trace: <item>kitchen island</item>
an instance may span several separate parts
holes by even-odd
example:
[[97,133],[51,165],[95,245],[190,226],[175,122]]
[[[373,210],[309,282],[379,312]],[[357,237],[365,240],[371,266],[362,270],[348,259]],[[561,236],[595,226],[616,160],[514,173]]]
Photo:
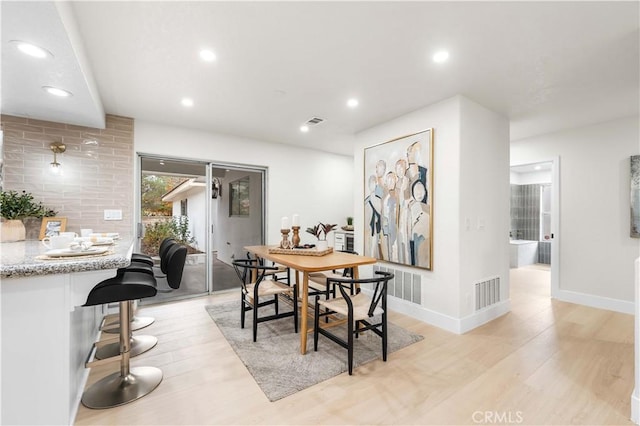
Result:
[[129,265],[133,246],[131,241],[120,240],[102,255],[51,259],[45,256],[46,249],[40,241],[25,241],[0,244],[0,316],[1,366],[0,424],[56,425],[73,424],[88,372],[84,365],[93,343],[97,339],[104,308],[100,306],[82,307],[90,290],[100,281],[115,276],[117,269]]

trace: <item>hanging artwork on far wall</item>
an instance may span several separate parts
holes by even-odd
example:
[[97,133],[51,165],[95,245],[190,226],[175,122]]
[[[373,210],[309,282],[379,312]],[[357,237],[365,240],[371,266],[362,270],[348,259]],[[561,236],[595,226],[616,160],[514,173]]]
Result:
[[433,226],[433,129],[429,129],[395,139],[364,149],[364,182],[365,186],[364,211],[364,254],[385,261],[432,270]]
[[636,238],[640,238],[640,155],[631,156],[630,162],[631,176],[631,192],[630,196],[631,206],[630,212],[631,212],[630,232],[630,236]]

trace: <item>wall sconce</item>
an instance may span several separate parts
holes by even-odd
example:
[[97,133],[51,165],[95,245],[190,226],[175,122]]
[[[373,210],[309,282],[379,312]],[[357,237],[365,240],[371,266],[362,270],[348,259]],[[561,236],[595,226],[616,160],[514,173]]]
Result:
[[57,154],[65,153],[66,149],[66,145],[60,142],[54,142],[50,144],[50,148],[54,155],[53,162],[50,163],[51,170],[55,173],[57,174],[60,170],[61,164],[57,162]]

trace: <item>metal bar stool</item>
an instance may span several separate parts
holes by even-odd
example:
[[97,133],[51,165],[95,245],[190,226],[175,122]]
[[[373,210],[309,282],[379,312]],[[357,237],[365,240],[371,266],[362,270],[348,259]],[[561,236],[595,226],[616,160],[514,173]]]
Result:
[[[165,276],[166,272],[163,268],[160,275],[154,267],[154,262],[151,257],[144,254],[132,253],[131,263],[128,267],[122,268],[117,272],[120,274],[133,271],[138,272],[145,272],[160,278]],[[154,317],[140,317],[135,315],[135,302],[130,305],[130,316],[131,320],[130,329],[136,331],[151,325],[154,321]],[[169,237],[164,239],[160,244],[158,256],[160,257],[161,266],[164,259],[168,251],[173,245],[177,243],[174,238]],[[104,325],[101,328],[103,332],[116,334],[120,333],[119,323],[117,320]],[[154,346],[155,343],[149,347],[150,342],[146,342],[144,345],[147,349],[142,350],[141,344],[132,345],[132,356],[142,353]],[[110,356],[100,352],[95,356],[99,359],[104,356]]]
[[[91,291],[84,306],[92,306],[110,303],[119,302],[120,333],[119,342],[120,371],[109,375],[95,383],[83,393],[81,402],[89,408],[98,409],[109,408],[125,404],[145,396],[156,388],[162,380],[163,376],[162,371],[155,367],[130,367],[131,348],[130,333],[130,312],[129,305],[134,300],[155,296],[157,292],[155,285],[155,278],[149,274],[138,272],[129,272],[113,278],[105,280],[96,285]],[[86,367],[101,365],[112,360],[110,358],[98,361],[87,361]],[[97,348],[97,344],[93,346],[89,359]]]

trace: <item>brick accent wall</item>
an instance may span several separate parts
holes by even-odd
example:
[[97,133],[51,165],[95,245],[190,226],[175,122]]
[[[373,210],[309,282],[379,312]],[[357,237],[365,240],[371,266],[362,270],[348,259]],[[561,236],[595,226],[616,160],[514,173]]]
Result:
[[[58,211],[58,216],[67,217],[67,230],[79,232],[81,228],[90,228],[97,232],[119,232],[123,238],[132,238],[133,224],[134,176],[134,119],[125,117],[106,115],[106,129],[99,129],[12,116],[2,115],[0,119],[4,133],[3,153],[3,190],[30,191],[37,200]],[[49,165],[53,160],[53,153],[50,149],[51,142],[63,142],[66,146],[66,152],[58,155],[58,162],[62,165],[60,174],[53,174]],[[103,219],[105,209],[121,209],[124,218],[120,221],[107,221]]]

